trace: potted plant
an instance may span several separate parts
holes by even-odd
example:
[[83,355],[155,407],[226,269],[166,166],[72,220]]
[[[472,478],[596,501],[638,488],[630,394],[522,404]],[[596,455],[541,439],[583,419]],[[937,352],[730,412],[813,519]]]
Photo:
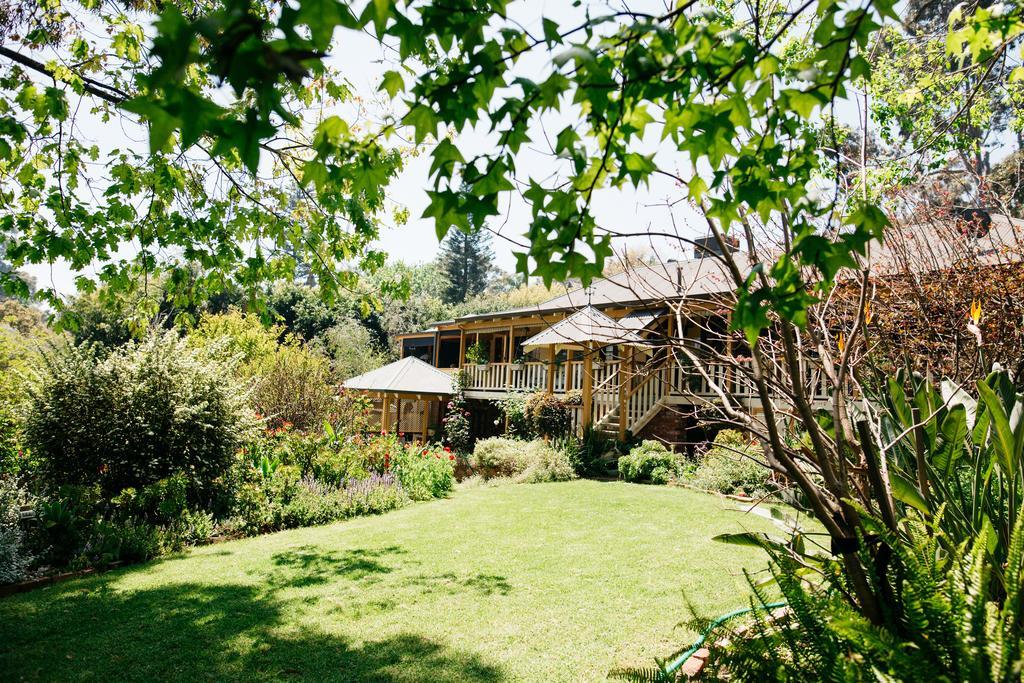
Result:
[[488,363],[487,351],[483,342],[478,341],[466,349],[466,363],[476,365],[479,367],[485,367]]
[[512,360],[512,369],[515,371],[521,370],[526,362],[526,355],[519,355]]

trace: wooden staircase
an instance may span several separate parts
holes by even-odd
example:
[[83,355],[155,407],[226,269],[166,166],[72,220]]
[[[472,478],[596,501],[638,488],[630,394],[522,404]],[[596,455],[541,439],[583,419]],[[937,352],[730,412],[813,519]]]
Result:
[[636,433],[646,425],[660,410],[670,392],[671,366],[662,365],[645,374],[637,374],[626,379],[625,402],[620,402],[617,394],[614,399],[614,403],[597,418],[594,423],[595,429],[611,438],[619,438],[622,432],[621,425],[624,418],[626,432]]

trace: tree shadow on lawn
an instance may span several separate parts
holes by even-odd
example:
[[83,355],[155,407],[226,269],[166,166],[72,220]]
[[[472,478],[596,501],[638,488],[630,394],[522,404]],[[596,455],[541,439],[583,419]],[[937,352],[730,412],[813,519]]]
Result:
[[371,642],[353,643],[338,635],[318,631],[301,623],[303,611],[296,602],[279,600],[274,589],[237,585],[211,585],[184,583],[124,592],[111,591],[108,580],[96,585],[64,588],[11,611],[12,605],[0,605],[0,670],[8,680],[275,680],[379,681],[386,682],[455,680],[483,683],[506,680],[502,668],[475,655],[413,633],[402,633]]
[[388,558],[403,555],[407,552],[398,546],[391,546],[370,549],[360,548],[344,551],[325,551],[314,545],[306,545],[298,548],[274,554],[270,560],[276,569],[266,578],[270,584],[278,588],[291,587],[303,587],[327,583],[340,577],[355,581],[376,577],[393,571],[394,567],[384,562]]

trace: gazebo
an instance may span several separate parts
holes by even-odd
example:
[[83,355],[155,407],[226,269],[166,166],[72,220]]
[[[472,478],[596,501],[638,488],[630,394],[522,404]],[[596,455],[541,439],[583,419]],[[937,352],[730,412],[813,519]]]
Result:
[[443,403],[453,393],[451,376],[412,355],[379,368],[346,380],[342,386],[348,390],[365,392],[372,398],[381,415],[380,428],[382,432],[396,431],[407,434],[419,434],[425,443],[429,438],[432,425],[439,425]]
[[[595,354],[603,347],[614,345],[623,345],[630,348],[630,357],[633,347],[648,345],[646,340],[637,333],[592,306],[587,306],[523,342],[524,351],[548,348],[549,390],[553,386],[554,360],[559,350],[583,351],[582,402],[581,423],[588,426],[593,420],[594,389],[594,375],[593,362]],[[620,403],[626,387],[625,375],[618,377],[616,390],[620,395]]]

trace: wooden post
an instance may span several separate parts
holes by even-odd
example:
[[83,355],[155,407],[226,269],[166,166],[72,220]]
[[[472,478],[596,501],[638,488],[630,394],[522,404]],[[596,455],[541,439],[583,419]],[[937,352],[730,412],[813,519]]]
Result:
[[461,369],[463,367],[465,360],[465,329],[460,327],[460,346],[459,357],[457,363],[457,368]]
[[395,433],[402,433],[401,423],[402,415],[402,399],[400,396],[396,398],[396,414]]
[[731,308],[725,320],[726,348],[726,355],[730,360],[726,367],[726,385],[725,390],[731,392],[735,391],[734,382],[734,377],[732,361],[733,359],[733,338],[730,332],[732,312]]
[[508,329],[508,336],[506,344],[506,360],[507,364],[505,374],[505,388],[507,392],[513,386],[512,375],[512,367],[514,347],[513,327],[511,324]]
[[582,399],[583,399],[581,424],[584,428],[590,425],[592,421],[593,409],[593,376],[592,372],[593,366],[593,359],[592,350],[589,344],[585,345],[582,384]]
[[382,404],[381,423],[380,428],[382,433],[388,433],[389,411],[390,405],[388,396],[385,392],[382,397]]
[[555,364],[556,348],[554,344],[549,346],[548,374],[547,381],[547,393],[553,393],[554,387]]
[[428,442],[429,436],[429,422],[430,406],[431,398],[424,398],[423,401],[422,420],[421,429],[422,440],[424,445]]
[[624,441],[625,439],[629,414],[628,408],[629,394],[634,348],[631,346],[627,346],[625,354],[620,362],[619,377],[619,412],[618,416],[619,422],[619,440]]

